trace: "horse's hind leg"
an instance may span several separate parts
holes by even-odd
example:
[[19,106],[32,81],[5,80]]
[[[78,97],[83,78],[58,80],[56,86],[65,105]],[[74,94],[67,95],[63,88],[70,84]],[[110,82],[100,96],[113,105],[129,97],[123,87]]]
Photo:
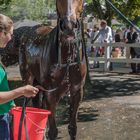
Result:
[[83,89],[80,90],[72,95],[70,98],[70,121],[68,126],[68,130],[70,135],[70,140],[76,140],[77,126],[77,113],[80,102],[83,96]]

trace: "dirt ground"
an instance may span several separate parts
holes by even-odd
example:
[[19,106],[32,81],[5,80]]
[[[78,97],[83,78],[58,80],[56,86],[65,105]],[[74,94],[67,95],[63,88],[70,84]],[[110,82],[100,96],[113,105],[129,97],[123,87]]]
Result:
[[[80,106],[78,116],[78,125],[77,140],[140,140],[140,85],[140,75],[132,75],[126,74],[95,72],[91,71],[90,76],[92,81],[92,85],[89,88],[85,89],[85,93],[83,101]],[[58,126],[59,131],[58,140],[69,140],[69,137],[67,129],[67,122],[66,124],[62,124]],[[11,67],[7,69],[9,79],[19,79],[19,73],[17,67]]]

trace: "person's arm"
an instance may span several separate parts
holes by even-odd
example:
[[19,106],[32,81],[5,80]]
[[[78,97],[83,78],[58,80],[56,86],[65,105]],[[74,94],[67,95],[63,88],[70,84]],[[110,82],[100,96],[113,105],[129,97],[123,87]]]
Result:
[[91,42],[93,44],[97,39],[100,35],[101,34],[101,30],[100,29],[98,33]]
[[39,89],[35,87],[28,85],[21,87],[10,91],[4,92],[0,92],[0,104],[3,104],[10,101],[11,100],[15,99],[21,96],[29,97],[33,97],[38,93]]

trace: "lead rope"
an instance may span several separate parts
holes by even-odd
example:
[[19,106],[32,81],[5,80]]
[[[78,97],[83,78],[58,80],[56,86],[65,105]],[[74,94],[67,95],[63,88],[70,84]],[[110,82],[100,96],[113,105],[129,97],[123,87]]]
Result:
[[18,140],[21,140],[21,136],[22,128],[23,121],[24,121],[24,125],[26,137],[26,140],[29,140],[28,129],[27,128],[25,116],[26,107],[28,103],[31,98],[28,98],[28,100],[25,96],[24,98],[24,103],[23,101],[22,111],[20,119],[19,127],[18,132]]
[[61,48],[62,44],[61,46],[60,35],[60,19],[58,19],[58,28],[59,26],[58,31],[59,29],[58,34],[58,64],[60,68],[62,63],[61,60]]
[[67,60],[67,66],[66,73],[67,71],[66,76],[66,81],[68,85],[68,90],[67,94],[70,95],[70,78],[69,69],[71,61],[70,52],[71,54],[70,45],[69,43],[69,47],[68,54],[69,56]]

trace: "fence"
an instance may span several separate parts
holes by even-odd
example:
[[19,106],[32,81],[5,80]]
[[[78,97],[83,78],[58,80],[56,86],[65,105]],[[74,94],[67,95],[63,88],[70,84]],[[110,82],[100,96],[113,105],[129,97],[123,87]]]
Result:
[[92,56],[94,57],[89,57],[89,64],[91,60],[94,61],[92,60],[99,61],[104,61],[104,71],[109,71],[110,69],[110,64],[111,62],[126,63],[140,63],[140,58],[126,58],[126,56],[124,57],[111,57],[111,51],[113,47],[121,48],[122,47],[126,48],[127,47],[135,47],[139,48],[139,54],[140,52],[140,44],[139,42],[130,44],[127,44],[123,42],[119,42],[115,43],[97,43],[91,44],[87,43],[87,45],[90,45],[98,47],[104,46],[105,50],[104,55],[104,57],[98,57]]

